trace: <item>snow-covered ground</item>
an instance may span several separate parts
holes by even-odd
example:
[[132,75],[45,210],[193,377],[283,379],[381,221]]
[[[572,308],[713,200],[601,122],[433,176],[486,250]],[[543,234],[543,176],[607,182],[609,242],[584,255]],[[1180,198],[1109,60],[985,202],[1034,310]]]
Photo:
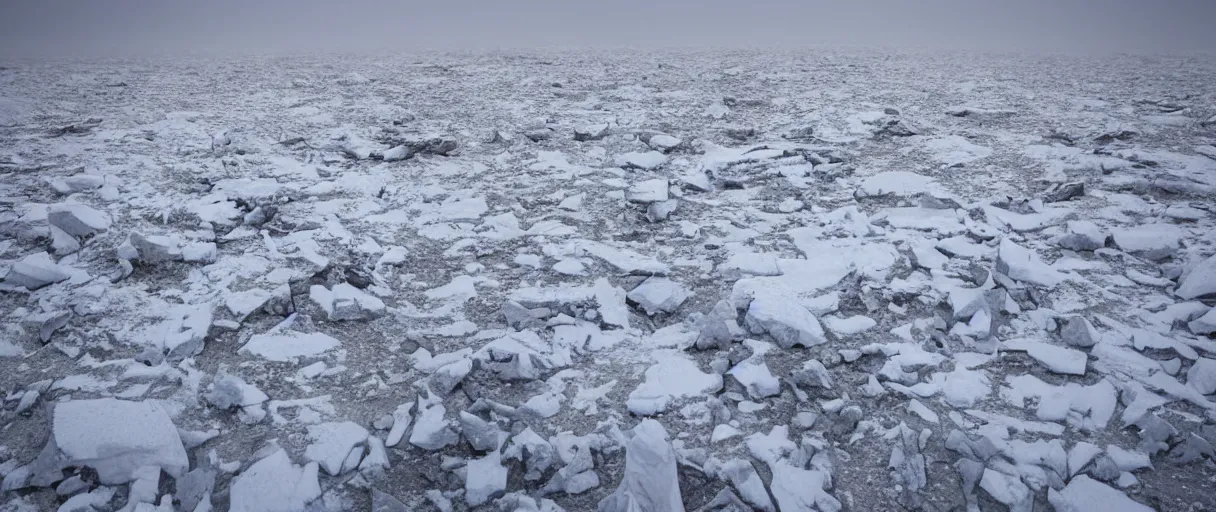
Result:
[[1216,93],[1216,62],[1187,57],[1035,57],[853,52],[596,52],[148,61],[10,63],[0,71],[0,384],[7,393],[0,409],[0,510],[378,510],[782,510],[1213,510],[1216,499]]

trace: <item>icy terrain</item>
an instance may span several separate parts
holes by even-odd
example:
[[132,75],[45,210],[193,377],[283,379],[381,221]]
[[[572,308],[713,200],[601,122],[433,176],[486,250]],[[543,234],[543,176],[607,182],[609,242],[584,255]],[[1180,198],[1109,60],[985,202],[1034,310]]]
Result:
[[195,511],[452,510],[746,511],[928,510],[1199,511],[1216,504],[1216,62],[1178,57],[1045,58],[858,52],[553,53],[102,62],[10,63],[0,70],[0,429],[0,511],[59,510]]

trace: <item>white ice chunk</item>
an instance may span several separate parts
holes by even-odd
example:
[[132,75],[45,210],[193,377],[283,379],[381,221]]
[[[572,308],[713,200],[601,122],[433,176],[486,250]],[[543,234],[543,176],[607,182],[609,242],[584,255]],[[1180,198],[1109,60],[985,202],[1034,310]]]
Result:
[[249,353],[272,361],[285,362],[298,357],[304,357],[315,356],[336,348],[341,345],[341,341],[322,333],[309,333],[288,332],[284,333],[271,333],[255,335],[239,350],[244,353]]
[[321,490],[318,480],[318,464],[313,462],[301,467],[293,464],[286,453],[281,449],[255,463],[234,479],[230,489],[231,512],[297,512],[305,510],[307,504],[320,498]]

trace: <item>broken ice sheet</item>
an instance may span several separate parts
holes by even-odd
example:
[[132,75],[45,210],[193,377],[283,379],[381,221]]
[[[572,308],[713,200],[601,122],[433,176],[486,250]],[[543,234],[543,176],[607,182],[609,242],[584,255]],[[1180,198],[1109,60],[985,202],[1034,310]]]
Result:
[[629,396],[626,405],[630,412],[641,415],[651,415],[663,412],[677,400],[718,391],[723,385],[722,377],[716,374],[702,372],[695,362],[680,354],[675,353],[657,352],[654,355],[656,362],[645,371],[644,380]]
[[341,341],[322,333],[304,333],[288,331],[286,332],[261,334],[255,335],[239,350],[243,353],[248,353],[271,361],[284,362],[297,358],[320,355],[341,345]]

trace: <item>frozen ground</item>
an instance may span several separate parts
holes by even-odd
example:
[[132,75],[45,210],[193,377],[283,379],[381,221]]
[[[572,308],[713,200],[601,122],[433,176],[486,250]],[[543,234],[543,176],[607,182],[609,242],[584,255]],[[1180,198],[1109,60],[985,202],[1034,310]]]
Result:
[[414,510],[927,510],[1196,511],[1216,508],[1216,199],[1216,63],[1191,57],[1041,58],[822,52],[578,53],[107,62],[11,62],[0,70],[0,384],[7,393],[0,410],[0,510]]

